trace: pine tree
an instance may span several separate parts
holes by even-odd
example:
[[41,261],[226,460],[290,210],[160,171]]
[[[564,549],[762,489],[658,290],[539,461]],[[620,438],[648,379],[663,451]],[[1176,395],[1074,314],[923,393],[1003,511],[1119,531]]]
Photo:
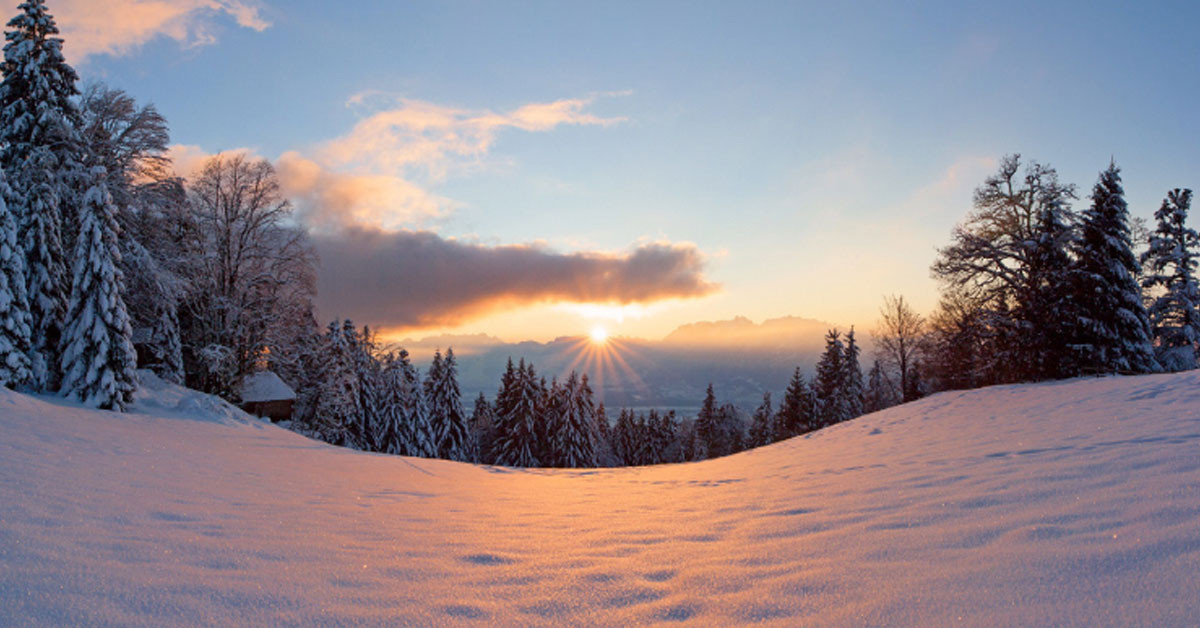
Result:
[[425,383],[426,400],[429,405],[434,436],[437,444],[438,457],[449,460],[464,461],[468,459],[468,446],[469,434],[466,415],[461,402],[461,393],[457,379],[457,370],[455,357],[452,349],[448,349],[444,359],[439,352],[435,352],[435,356]]
[[31,349],[31,317],[25,291],[25,279],[24,256],[18,244],[16,222],[5,201],[11,192],[4,180],[3,171],[0,171],[0,386],[16,388],[29,384],[32,374],[29,353]]
[[378,378],[376,399],[378,404],[375,427],[373,431],[375,450],[384,453],[404,455],[408,451],[404,425],[405,415],[404,411],[406,382],[401,361],[396,355],[388,353],[383,358]]
[[147,366],[164,380],[178,384],[184,384],[184,369],[177,311],[174,300],[161,302],[157,308],[157,315],[150,329],[150,346],[152,364]]
[[1087,372],[1144,372],[1156,370],[1157,364],[1153,356],[1152,333],[1139,286],[1135,278],[1139,271],[1132,249],[1128,212],[1118,168],[1111,162],[1109,168],[1101,173],[1093,189],[1091,206],[1081,214],[1081,233],[1073,248],[1072,284],[1076,322],[1075,337],[1072,342],[1076,349],[1078,369]]
[[32,319],[31,342],[31,365],[35,386],[45,391],[59,388],[59,355],[70,287],[65,252],[71,245],[80,214],[78,192],[87,177],[82,174],[86,157],[79,135],[80,117],[75,103],[77,75],[64,59],[57,27],[42,0],[28,0],[19,6],[20,13],[8,23],[0,89],[0,164],[13,188],[9,206],[16,216],[26,272],[26,292]]
[[314,418],[317,430],[323,440],[338,445],[353,444],[353,429],[362,413],[359,384],[343,325],[333,320],[328,326],[322,349],[321,392],[314,409]]
[[847,371],[843,364],[844,348],[839,331],[830,329],[826,337],[826,347],[816,367],[816,375],[813,385],[815,399],[816,415],[813,428],[817,429],[843,421],[849,418],[850,409],[847,405],[847,398],[844,392]]
[[470,421],[472,461],[487,465],[492,463],[490,455],[492,442],[494,438],[494,410],[481,391],[475,401]]
[[702,405],[695,422],[697,441],[697,451],[695,459],[705,459],[716,457],[715,451],[721,449],[717,441],[720,437],[718,411],[713,386],[709,382]]
[[711,459],[725,456],[742,451],[745,447],[745,432],[744,425],[735,406],[729,403],[721,405],[716,411],[713,430],[714,434],[706,449],[707,457]]
[[869,413],[888,408],[897,403],[898,395],[893,385],[889,380],[880,360],[876,359],[873,363],[872,367],[868,374],[866,388],[864,392],[864,412]]
[[816,429],[814,413],[815,400],[812,391],[805,381],[800,368],[796,367],[777,414],[773,441],[780,441]]
[[853,326],[846,336],[846,342],[843,353],[842,367],[843,371],[841,393],[847,414],[843,421],[863,415],[863,402],[864,384],[859,360],[861,349],[857,346]]
[[407,352],[402,349],[399,353],[399,357],[404,378],[404,394],[404,440],[407,450],[407,455],[428,458],[437,457],[438,453],[436,434],[419,374],[408,358]]
[[375,356],[376,346],[369,327],[364,325],[360,333],[350,320],[345,320],[342,330],[349,362],[353,370],[359,397],[358,406],[359,412],[350,426],[352,446],[367,451],[378,451],[377,442],[381,440],[381,435],[376,433],[380,419],[378,412],[380,405],[380,364]]
[[1033,372],[1035,379],[1050,379],[1071,376],[1073,359],[1069,347],[1075,334],[1076,320],[1069,314],[1075,311],[1071,293],[1071,258],[1069,252],[1077,238],[1073,225],[1074,217],[1065,198],[1055,198],[1044,201],[1039,212],[1034,244],[1030,256],[1031,281],[1025,322],[1031,332],[1025,340],[1034,350]]
[[552,453],[547,464],[565,468],[580,468],[596,466],[596,455],[593,431],[594,418],[590,400],[585,399],[583,388],[577,374],[573,370],[562,386],[552,386],[554,402],[551,413],[554,426],[550,441]]
[[1185,226],[1192,196],[1191,189],[1175,189],[1170,192],[1155,215],[1157,227],[1152,235],[1149,248],[1142,256],[1144,271],[1143,287],[1152,294],[1157,293],[1148,309],[1148,315],[1154,337],[1158,361],[1167,371],[1180,371],[1196,368],[1196,347],[1200,337],[1200,292],[1196,279],[1197,255],[1200,238],[1196,231]]
[[762,402],[752,416],[748,445],[752,448],[764,446],[773,442],[775,434],[774,415],[772,408],[770,391],[764,392]]
[[102,167],[93,171],[94,183],[85,196],[79,235],[74,253],[74,264],[66,331],[62,339],[62,393],[93,407],[122,410],[131,402],[136,385],[136,360],[128,314],[122,298],[122,276],[119,269],[120,257],[117,247],[117,226]]
[[533,366],[527,366],[522,358],[518,368],[511,378],[510,388],[505,395],[505,413],[497,417],[496,465],[519,467],[536,467],[539,463],[536,453],[540,446],[537,422],[537,407],[541,392]]

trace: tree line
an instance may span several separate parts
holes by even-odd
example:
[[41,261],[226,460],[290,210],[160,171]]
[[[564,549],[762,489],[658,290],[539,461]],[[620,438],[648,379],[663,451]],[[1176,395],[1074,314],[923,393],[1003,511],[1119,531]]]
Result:
[[214,156],[187,180],[174,174],[168,154],[169,132],[166,121],[152,105],[140,105],[127,93],[95,82],[80,89],[78,76],[64,58],[58,29],[43,0],[27,0],[7,26],[0,86],[0,385],[67,396],[94,407],[124,409],[133,398],[137,366],[151,369],[165,379],[236,400],[238,379],[262,367],[275,369],[294,384],[302,370],[297,349],[318,335],[314,315],[316,254],[304,230],[293,222],[291,205],[283,197],[271,164],[240,154]]
[[954,230],[951,244],[940,250],[931,271],[942,284],[941,300],[922,336],[913,331],[913,359],[920,357],[929,391],[1112,373],[1132,374],[1193,369],[1197,367],[1197,342],[1200,338],[1200,296],[1195,279],[1198,234],[1186,224],[1192,193],[1188,189],[1170,189],[1154,217],[1156,223],[1151,231],[1130,219],[1119,169],[1113,162],[1099,174],[1086,207],[1078,212],[1070,204],[1079,197],[1074,185],[1060,183],[1054,168],[1032,161],[1022,168],[1019,154],[1003,158],[998,171],[975,190],[973,212]]

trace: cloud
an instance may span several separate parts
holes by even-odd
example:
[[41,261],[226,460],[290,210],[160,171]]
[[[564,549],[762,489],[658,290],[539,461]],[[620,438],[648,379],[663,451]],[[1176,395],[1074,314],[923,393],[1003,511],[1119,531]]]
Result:
[[457,324],[497,309],[547,302],[646,303],[675,298],[694,298],[711,294],[720,287],[704,279],[704,257],[694,245],[683,243],[653,243],[641,245],[624,254],[588,252],[562,254],[540,245],[529,244],[492,246],[443,238],[429,231],[387,231],[365,228],[348,228],[337,233],[318,235],[315,239],[322,263],[318,289],[319,308],[324,317],[345,317],[383,327],[425,327]]
[[92,0],[60,0],[54,4],[53,11],[65,42],[64,51],[73,62],[78,62],[98,53],[118,56],[131,53],[147,42],[158,37],[168,37],[186,47],[209,45],[216,42],[217,18],[223,14],[234,20],[237,25],[259,31],[265,30],[271,24],[262,17],[260,4],[254,0]]
[[275,162],[281,187],[286,195],[297,204],[301,220],[315,231],[332,231],[346,225],[369,225],[391,230],[407,226],[424,224],[451,211],[457,204],[401,177],[377,174],[353,174],[334,171],[294,151],[288,151]]
[[[402,97],[391,102],[392,106],[374,112],[358,122],[348,134],[324,143],[317,152],[318,159],[334,167],[350,167],[375,173],[422,179],[428,183],[441,181],[452,167],[476,162],[489,151],[499,132],[505,129],[516,129],[528,132],[545,132],[562,125],[590,125],[607,126],[622,122],[625,118],[604,118],[585,111],[595,100],[590,97],[526,104],[506,113],[450,107]],[[347,102],[347,107],[377,105],[385,98],[378,92],[371,91],[352,95]]]
[[[321,261],[318,282],[318,305],[323,317],[346,317],[383,328],[412,328],[453,325],[501,309],[540,303],[587,303],[623,306],[705,296],[719,289],[704,277],[705,256],[691,243],[643,243],[623,254],[595,252],[560,253],[538,244],[491,246],[446,238],[429,231],[410,230],[450,213],[458,204],[429,191],[436,180],[452,167],[483,157],[504,128],[540,133],[562,125],[609,125],[622,119],[600,117],[586,111],[590,98],[526,104],[506,113],[465,110],[409,100],[365,117],[348,133],[306,152],[287,151],[274,161],[283,194],[296,204],[298,220],[312,233]],[[196,174],[211,155],[198,146],[174,145],[170,153],[178,173],[184,177]],[[379,100],[379,93],[365,93],[350,100],[352,106]],[[257,156],[252,149],[240,148],[231,151]]]

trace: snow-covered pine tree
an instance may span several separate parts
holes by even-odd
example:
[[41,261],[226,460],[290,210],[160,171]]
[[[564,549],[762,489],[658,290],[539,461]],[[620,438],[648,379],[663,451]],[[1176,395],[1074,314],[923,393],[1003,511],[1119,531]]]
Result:
[[26,272],[26,292],[32,319],[31,342],[31,365],[35,387],[51,391],[59,388],[62,338],[70,280],[66,267],[66,251],[72,249],[79,218],[79,191],[84,189],[86,153],[79,136],[80,117],[75,103],[77,75],[64,59],[57,27],[42,0],[28,0],[19,6],[20,13],[8,23],[0,89],[0,165],[13,189],[9,208],[16,215]]
[[595,438],[593,432],[594,418],[590,400],[585,398],[584,387],[576,372],[572,371],[562,386],[557,389],[556,426],[551,438],[555,466],[566,468],[583,468],[596,466]]
[[93,184],[84,197],[79,233],[73,257],[74,261],[66,330],[62,338],[62,394],[93,407],[122,410],[131,402],[136,386],[136,355],[132,343],[132,332],[123,299],[115,213],[107,189],[103,168],[98,167],[92,171]]
[[826,336],[826,347],[816,367],[816,374],[813,384],[816,412],[813,428],[817,429],[838,423],[849,418],[850,408],[846,406],[847,397],[843,392],[847,372],[843,364],[844,347],[839,332],[835,329],[830,329]]
[[31,319],[25,291],[25,279],[24,256],[18,244],[16,219],[8,209],[6,199],[11,192],[0,169],[0,386],[18,388],[29,383],[32,374],[29,354],[31,347]]
[[655,464],[679,462],[683,461],[681,446],[679,440],[679,426],[674,410],[660,413],[652,410],[649,422],[651,429],[654,434],[654,439],[656,450]]
[[314,410],[316,428],[322,439],[335,445],[353,445],[353,428],[362,414],[359,384],[343,324],[338,321],[331,321],[328,326],[322,350],[322,364],[321,391]]
[[875,359],[868,375],[864,396],[864,412],[868,413],[878,411],[895,405],[898,401],[899,395],[886,373],[880,360]]
[[167,381],[181,385],[184,380],[184,371],[177,310],[174,300],[162,301],[157,308],[157,314],[150,329],[150,347],[152,363],[150,367],[158,376]]
[[1156,370],[1158,366],[1153,356],[1152,333],[1139,286],[1135,278],[1139,271],[1132,249],[1128,212],[1118,167],[1112,162],[1101,174],[1092,192],[1092,203],[1081,215],[1080,237],[1074,243],[1071,279],[1076,319],[1074,345],[1079,370],[1086,373],[1145,372]]
[[504,414],[497,416],[497,431],[495,464],[513,467],[538,467],[538,460],[535,453],[538,449],[537,418],[536,412],[540,392],[540,388],[532,365],[527,366],[522,358],[517,369],[511,377],[510,389],[505,396]]
[[360,332],[351,319],[346,319],[342,325],[343,349],[346,354],[345,359],[353,374],[357,396],[356,413],[347,425],[347,445],[365,451],[374,451],[375,435],[373,431],[377,418],[375,414],[378,407],[378,382],[379,364],[374,355],[374,341],[368,327],[364,326]]
[[1155,214],[1157,226],[1151,237],[1149,249],[1144,253],[1141,260],[1144,270],[1143,286],[1153,299],[1148,311],[1159,364],[1168,371],[1180,371],[1197,368],[1196,347],[1200,337],[1200,292],[1196,277],[1198,247],[1200,247],[1200,235],[1185,224],[1192,197],[1191,189],[1173,189]]
[[491,464],[491,444],[494,438],[494,413],[493,409],[482,392],[475,399],[471,417],[469,422],[471,434],[471,445],[472,461],[483,464]]
[[399,358],[405,379],[404,393],[404,439],[407,444],[406,455],[430,458],[437,457],[438,452],[436,436],[419,374],[409,359],[406,350],[400,349]]
[[376,421],[373,431],[375,451],[399,455],[406,455],[409,449],[405,436],[405,400],[407,383],[401,361],[395,354],[389,353],[383,357],[377,383],[376,401],[378,405],[375,415]]
[[[1040,203],[1033,243],[1029,253],[1030,282],[1025,288],[1028,294],[1024,301],[1027,305],[1022,321],[1028,331],[1021,340],[1031,351],[1031,370],[1028,376],[1038,380],[1074,376],[1072,352],[1069,346],[1076,334],[1077,319],[1072,314],[1076,309],[1071,292],[1071,263],[1070,250],[1077,238],[1075,226],[1076,219],[1068,203],[1070,197],[1047,195],[1047,199]],[[1039,176],[1051,177],[1056,181],[1054,171],[1042,171]]]
[[608,422],[605,404],[601,401],[596,408],[595,417],[597,440],[597,453],[598,465],[603,467],[616,466],[615,456],[611,448],[612,437],[611,439],[612,426]]
[[752,416],[748,437],[748,447],[753,448],[764,446],[773,442],[775,433],[774,414],[772,407],[770,391],[763,393],[763,400]]
[[745,426],[735,406],[729,402],[719,407],[716,413],[715,429],[716,435],[707,452],[710,459],[733,454],[745,449]]
[[450,460],[465,461],[469,459],[469,432],[466,415],[461,403],[461,393],[457,378],[456,360],[452,348],[448,348],[444,360],[438,351],[426,380],[426,400],[430,408],[430,416],[439,458]]
[[856,342],[854,330],[852,326],[846,337],[846,341],[843,352],[842,367],[844,373],[842,377],[843,384],[840,390],[847,413],[843,421],[863,415],[863,399],[864,387],[863,378],[859,361],[861,350]]
[[695,420],[697,451],[694,459],[700,460],[715,457],[714,453],[720,450],[721,446],[718,442],[721,436],[718,412],[713,385],[709,382],[701,408]]
[[804,378],[799,367],[796,367],[791,380],[785,392],[784,398],[777,412],[775,423],[775,431],[772,442],[783,440],[815,429],[814,404],[813,393]]

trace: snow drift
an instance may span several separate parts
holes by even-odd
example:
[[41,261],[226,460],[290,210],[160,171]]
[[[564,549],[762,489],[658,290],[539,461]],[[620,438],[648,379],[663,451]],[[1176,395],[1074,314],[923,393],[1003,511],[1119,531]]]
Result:
[[1195,625],[1200,608],[1200,373],[1085,380],[945,393],[768,447],[709,462],[644,468],[580,471],[524,471],[359,453],[326,446],[248,417],[222,402],[148,378],[132,415],[96,411],[0,390],[0,625],[628,625],[656,623],[802,625]]

